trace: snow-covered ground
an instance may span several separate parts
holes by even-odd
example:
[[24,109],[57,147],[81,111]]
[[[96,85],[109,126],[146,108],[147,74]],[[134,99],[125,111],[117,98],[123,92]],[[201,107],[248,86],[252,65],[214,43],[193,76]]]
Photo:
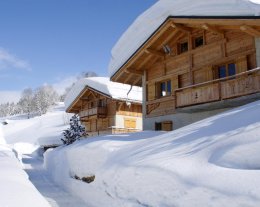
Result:
[[[177,207],[196,206],[227,206],[232,207],[243,206],[260,206],[260,100],[247,105],[198,122],[169,133],[148,131],[133,134],[115,135],[108,135],[79,141],[69,146],[64,146],[48,151],[45,155],[45,165],[46,171],[42,168],[41,161],[36,153],[42,139],[53,140],[59,140],[61,131],[68,126],[62,106],[58,106],[46,115],[28,120],[20,117],[8,119],[8,125],[2,126],[4,134],[0,131],[0,165],[1,169],[0,174],[0,206],[49,206],[28,180],[28,175],[23,171],[14,151],[5,144],[4,135],[9,146],[14,146],[21,155],[24,168],[37,188],[52,206],[91,206],[95,207],[110,206],[136,207],[143,206]],[[75,178],[89,177],[95,175],[95,180],[91,183],[87,183]]]
[[[17,147],[24,148],[27,142],[28,146],[26,153],[29,153],[32,148],[29,147],[34,144],[36,149],[40,145],[62,144],[61,140],[62,136],[62,131],[69,127],[68,126],[69,120],[72,115],[65,113],[64,108],[64,103],[60,103],[51,109],[47,114],[29,119],[25,116],[11,117],[4,119],[9,123],[3,127],[4,133],[7,144],[13,144]],[[19,152],[23,149],[18,149]]]
[[42,145],[61,144],[61,136],[62,130],[68,128],[69,119],[71,115],[64,113],[64,104],[61,103],[52,109],[45,115],[28,119],[24,116],[9,117],[2,119],[8,122],[8,124],[3,126],[0,123],[0,187],[0,207],[16,207],[20,206],[31,207],[44,207],[55,206],[63,207],[86,206],[86,204],[76,197],[72,196],[53,182],[49,174],[44,169],[42,166],[42,157],[39,157],[38,148]]
[[[160,206],[167,207],[178,206],[182,207],[189,206],[232,206],[260,206],[260,105],[260,101],[258,101],[198,122],[169,133],[149,132],[121,135],[110,135],[83,140],[66,147],[61,147],[48,151],[45,155],[45,166],[52,175],[53,179],[72,193],[79,196],[91,205],[100,207],[105,206]],[[75,178],[89,177],[95,174],[95,181],[89,184]]]
[[11,148],[6,145],[4,139],[1,126],[0,127],[0,169],[1,167],[0,174],[0,207],[27,207],[31,206],[38,207],[51,207],[48,203],[41,195],[31,183],[28,178],[28,175],[23,171],[22,166],[18,159],[17,160],[16,154]]
[[54,182],[53,181],[50,176],[48,172],[43,168],[43,162],[42,157],[38,157],[33,155],[23,155],[23,157],[22,161],[26,172],[29,176],[31,181],[35,186],[51,205],[53,207],[91,207],[88,205],[79,198],[72,195],[64,189],[62,188]]

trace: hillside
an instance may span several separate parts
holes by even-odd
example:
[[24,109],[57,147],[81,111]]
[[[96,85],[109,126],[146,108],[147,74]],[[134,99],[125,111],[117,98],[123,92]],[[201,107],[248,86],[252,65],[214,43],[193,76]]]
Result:
[[[7,125],[3,126],[3,130],[6,141],[9,144],[14,144],[16,148],[23,148],[24,150],[29,149],[32,144],[34,149],[41,145],[62,144],[61,140],[62,136],[62,131],[67,128],[69,123],[70,115],[65,113],[64,108],[64,103],[59,103],[59,104],[50,109],[48,113],[41,116],[37,116],[29,119],[25,116],[20,116],[8,117],[4,119],[9,123]],[[17,150],[19,151],[23,149],[19,149]]]
[[[45,154],[45,164],[55,181],[94,206],[141,206],[178,206],[182,207],[189,206],[260,206],[260,136],[260,101],[258,101],[198,122],[169,133],[149,132],[143,132],[125,135],[112,135],[93,138],[79,141],[68,147],[60,147]],[[89,184],[73,178],[77,177],[87,177],[95,174],[95,181]]]

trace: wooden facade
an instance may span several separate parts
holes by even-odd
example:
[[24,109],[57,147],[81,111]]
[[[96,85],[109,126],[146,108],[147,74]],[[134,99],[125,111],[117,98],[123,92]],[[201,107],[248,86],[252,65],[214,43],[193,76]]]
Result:
[[[259,56],[256,49],[260,46],[255,44],[260,36],[260,19],[246,18],[230,18],[226,19],[220,18],[187,18],[169,17],[158,29],[129,59],[114,75],[110,80],[135,85],[142,85],[145,92],[143,106],[144,118],[149,118],[168,115],[176,113],[176,109],[185,107],[231,99],[260,92],[260,68],[258,68]],[[154,128],[162,128],[164,123],[161,123]]]
[[[142,120],[142,107],[141,103],[130,102],[130,105],[126,103],[126,101],[114,99],[107,95],[95,90],[91,88],[85,88],[84,90],[68,109],[67,112],[71,113],[75,113],[79,114],[81,122],[85,127],[86,133],[90,136],[105,134],[109,134],[135,132],[141,130],[140,124]],[[121,122],[119,126],[117,122]]]

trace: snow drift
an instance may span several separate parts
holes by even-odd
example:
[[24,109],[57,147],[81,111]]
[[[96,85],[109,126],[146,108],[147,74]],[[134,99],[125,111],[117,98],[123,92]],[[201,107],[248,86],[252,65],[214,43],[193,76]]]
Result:
[[[64,186],[69,190],[94,206],[132,206],[214,206],[260,206],[260,198],[260,100],[247,105],[218,115],[168,133],[159,134],[155,132],[144,132],[121,135],[111,135],[93,138],[77,142],[67,147],[60,147],[45,154],[45,164],[55,181]],[[96,179],[90,184],[74,179],[76,174],[79,177],[95,175]]]
[[48,203],[41,195],[31,183],[28,178],[28,175],[23,171],[22,166],[17,157],[17,154],[10,148],[5,145],[0,144],[0,169],[1,167],[0,176],[0,196],[1,194],[0,205],[2,207],[26,207],[30,206],[39,207],[49,207]]

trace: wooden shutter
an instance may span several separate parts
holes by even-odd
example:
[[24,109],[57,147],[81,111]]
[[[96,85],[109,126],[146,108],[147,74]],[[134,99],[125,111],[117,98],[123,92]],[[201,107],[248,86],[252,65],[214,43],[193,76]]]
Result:
[[124,127],[127,128],[136,128],[136,119],[129,118],[125,118],[124,123]]
[[172,131],[172,121],[166,121],[162,122],[162,130],[165,131]]

